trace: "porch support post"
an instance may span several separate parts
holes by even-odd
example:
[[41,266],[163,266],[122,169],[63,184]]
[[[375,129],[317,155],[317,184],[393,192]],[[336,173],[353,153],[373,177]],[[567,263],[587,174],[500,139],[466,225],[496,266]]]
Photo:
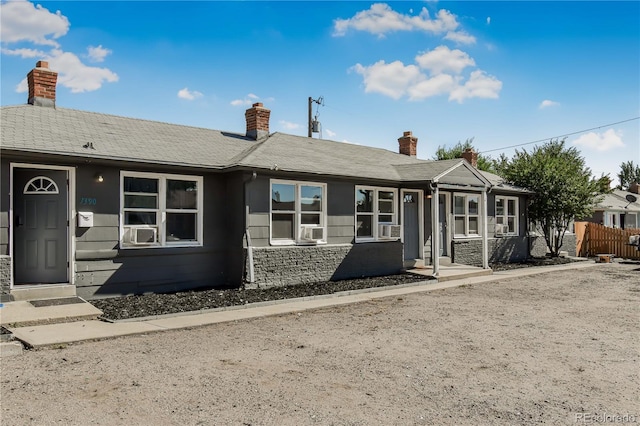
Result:
[[440,234],[439,225],[439,191],[437,186],[433,187],[432,204],[432,242],[433,274],[434,278],[439,276],[439,238]]
[[483,226],[482,235],[482,240],[483,262],[483,269],[489,269],[488,262],[488,217],[487,194],[487,190],[485,187],[482,192],[482,228]]

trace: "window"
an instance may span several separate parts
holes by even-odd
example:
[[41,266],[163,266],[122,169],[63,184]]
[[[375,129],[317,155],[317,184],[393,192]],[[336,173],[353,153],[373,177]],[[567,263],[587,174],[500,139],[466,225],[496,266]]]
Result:
[[496,196],[495,217],[496,228],[495,229],[495,234],[507,235],[511,235],[513,236],[518,235],[518,199],[515,197],[510,197]]
[[480,236],[480,195],[474,194],[454,194],[454,235],[458,237],[471,236]]
[[276,245],[283,244],[305,243],[310,244],[326,241],[325,231],[326,227],[326,185],[318,183],[271,180],[271,243]]
[[174,246],[187,246],[202,245],[202,177],[130,172],[121,172],[121,248],[136,248]]
[[58,194],[59,192],[58,187],[54,181],[49,178],[45,176],[39,176],[35,177],[28,181],[24,188],[23,193],[26,194]]
[[390,224],[397,224],[397,209],[396,205],[397,195],[397,190],[390,188],[381,188],[356,186],[355,200],[356,204],[356,241],[369,241],[381,239],[380,230],[379,225]]

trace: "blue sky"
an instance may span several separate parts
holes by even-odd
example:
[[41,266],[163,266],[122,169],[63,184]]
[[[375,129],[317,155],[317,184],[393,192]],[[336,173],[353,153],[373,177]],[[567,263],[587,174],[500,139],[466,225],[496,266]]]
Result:
[[[57,106],[244,133],[244,110],[257,101],[271,109],[271,131],[307,135],[307,97],[324,98],[324,107],[315,105],[324,138],[398,151],[397,138],[410,129],[418,139],[418,158],[432,158],[439,144],[449,146],[473,136],[476,149],[494,156],[514,154],[511,146],[590,129],[567,137],[568,144],[578,148],[595,174],[608,173],[614,178],[622,161],[640,162],[640,11],[640,2],[471,1],[467,2],[319,2],[297,1],[224,2],[210,1],[178,2],[163,1],[121,2],[76,1],[58,2],[2,1],[1,8],[1,105],[25,104],[27,98],[25,76],[38,59],[48,60],[52,69],[59,72]],[[520,147],[530,151],[534,143]]]

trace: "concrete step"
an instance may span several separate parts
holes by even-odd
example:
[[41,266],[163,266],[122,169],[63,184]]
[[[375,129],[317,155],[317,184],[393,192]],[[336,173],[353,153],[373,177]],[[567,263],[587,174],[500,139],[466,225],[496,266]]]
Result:
[[103,312],[81,298],[74,296],[73,297],[41,299],[26,301],[18,301],[3,303],[0,309],[0,325],[10,328],[67,322],[97,319]]
[[31,300],[55,298],[72,297],[76,297],[76,288],[74,285],[66,284],[50,284],[44,285],[25,285],[15,286],[9,291],[14,301],[26,301]]

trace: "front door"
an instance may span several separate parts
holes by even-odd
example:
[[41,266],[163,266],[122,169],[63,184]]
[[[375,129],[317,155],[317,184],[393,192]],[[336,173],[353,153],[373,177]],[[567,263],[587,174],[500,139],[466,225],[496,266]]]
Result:
[[404,260],[414,260],[422,257],[420,253],[419,216],[419,192],[403,192],[403,203],[404,247]]
[[14,209],[13,213],[14,237],[14,280],[15,284],[61,283],[68,282],[68,199],[67,172],[62,170],[51,170],[15,168],[14,173]]
[[448,198],[446,194],[439,194],[438,205],[439,210],[438,214],[439,224],[438,223],[439,251],[440,251],[439,256],[444,257],[449,256],[448,249],[447,226],[447,204]]

